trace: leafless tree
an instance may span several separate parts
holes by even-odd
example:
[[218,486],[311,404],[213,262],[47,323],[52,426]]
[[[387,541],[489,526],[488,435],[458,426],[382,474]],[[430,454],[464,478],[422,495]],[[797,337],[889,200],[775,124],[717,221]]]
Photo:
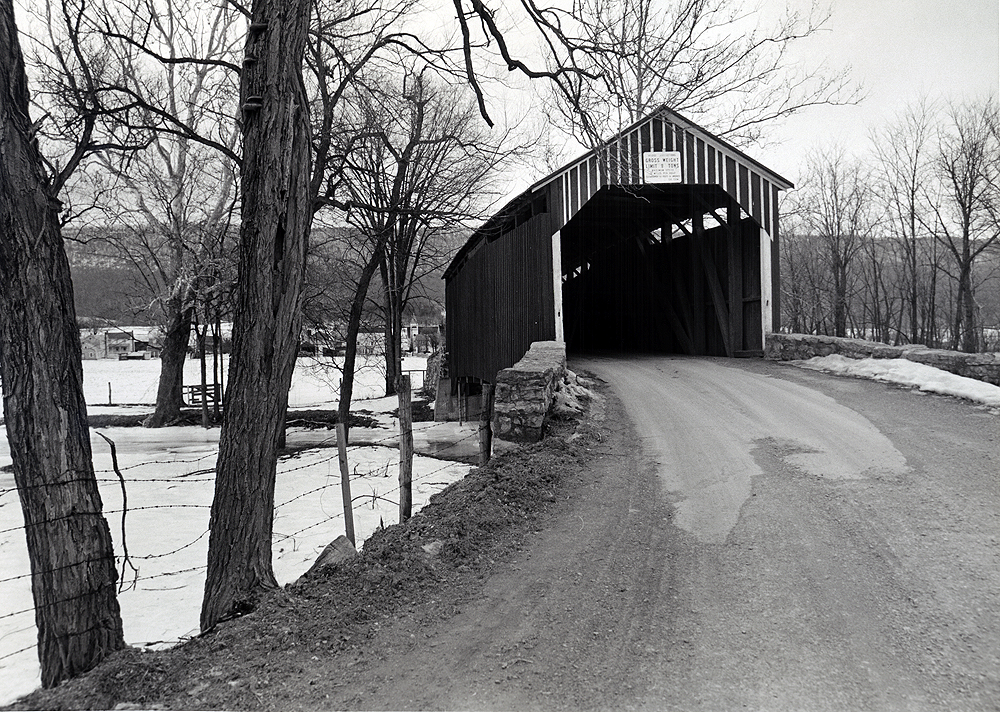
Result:
[[[155,309],[165,321],[165,337],[156,412],[147,422],[157,425],[176,419],[181,402],[182,369],[187,348],[194,294],[217,278],[220,244],[233,202],[233,145],[237,131],[231,119],[219,109],[225,106],[227,72],[233,69],[222,59],[231,49],[231,30],[235,11],[202,12],[201,6],[182,0],[145,0],[136,4],[112,1],[48,0],[35,8],[47,42],[35,43],[33,67],[42,79],[42,103],[58,119],[46,136],[58,142],[63,132],[88,111],[97,118],[92,160],[69,187],[71,196],[88,198],[83,204],[101,224],[78,227],[77,236],[103,235],[143,275]],[[91,93],[81,95],[76,65],[68,61],[63,46],[86,45]],[[234,91],[229,88],[229,107],[235,104]],[[68,212],[77,218],[82,210]]]
[[936,310],[936,287],[939,265],[934,261],[933,236],[925,227],[932,215],[931,188],[934,182],[931,159],[933,148],[931,142],[934,126],[934,109],[928,102],[922,101],[908,107],[894,122],[874,132],[872,142],[876,164],[876,194],[888,217],[886,228],[897,246],[901,257],[901,298],[907,323],[906,339],[912,343],[927,343],[933,339]]
[[[122,7],[105,3],[97,25],[112,54],[124,68],[117,89],[140,101],[143,107],[158,107],[187,127],[182,133],[173,130],[149,108],[135,112],[149,137],[149,147],[140,154],[104,153],[101,164],[124,188],[114,206],[124,239],[115,241],[153,287],[165,324],[156,412],[144,423],[155,428],[179,417],[184,362],[194,313],[208,307],[203,295],[216,292],[221,275],[226,272],[228,252],[226,242],[236,202],[236,162],[232,159],[239,130],[231,119],[237,101],[236,78],[230,67],[243,26],[241,15],[223,3],[211,7],[185,0],[145,0]],[[190,132],[210,139],[227,150],[221,151],[189,136]]]
[[114,140],[96,155],[94,168],[75,184],[76,194],[91,194],[89,204],[99,209],[103,238],[140,272],[153,299],[149,309],[163,321],[164,335],[156,410],[145,424],[156,427],[177,420],[182,402],[183,368],[199,293],[214,286],[218,279],[231,217],[235,204],[237,125],[231,120],[237,100],[236,77],[232,61],[242,26],[240,14],[226,5],[208,6],[188,0],[143,0],[135,3],[101,0],[85,3],[74,0],[74,23],[63,29],[47,0],[44,21],[50,43],[35,52],[35,65],[49,88],[48,103],[65,116],[73,116],[79,103],[73,90],[73,67],[60,60],[59,44],[87,37],[99,45],[101,67],[114,67],[95,77],[99,103],[116,108],[102,115],[99,129]]
[[[315,238],[318,231],[314,228],[311,240],[305,315],[314,332],[316,347],[336,353],[343,345],[345,358],[339,369],[338,422],[345,424],[345,433],[349,433],[350,415],[359,351],[359,335],[363,329],[373,331],[382,320],[376,315],[377,307],[368,298],[371,283],[381,264],[385,235],[369,236],[351,225],[327,229],[333,236],[316,244]],[[322,360],[323,367],[328,369],[330,361]]]
[[822,242],[826,265],[831,278],[833,323],[833,336],[846,336],[852,283],[855,276],[854,263],[863,246],[863,239],[871,234],[873,226],[871,178],[860,160],[847,157],[841,148],[831,147],[814,151],[808,158],[805,178],[794,196],[795,211],[801,222],[803,232],[817,237]]
[[[310,188],[314,197],[314,211],[327,213],[332,209],[339,212],[338,222],[351,207],[351,196],[344,179],[347,162],[367,141],[383,132],[385,127],[374,121],[361,98],[376,90],[384,97],[389,95],[368,84],[364,77],[391,71],[403,61],[417,58],[439,71],[455,75],[456,69],[446,50],[433,49],[406,28],[406,19],[419,8],[413,0],[395,0],[374,4],[353,0],[349,2],[320,2],[306,52],[306,81],[313,94],[313,169]],[[339,234],[347,241],[331,248],[343,258],[335,279],[343,288],[344,308],[328,308],[325,315],[313,314],[317,322],[324,321],[334,314],[344,321],[343,337],[346,348],[338,399],[338,419],[346,426],[349,422],[358,347],[358,337],[371,281],[382,262],[387,235],[367,233],[353,229]]]
[[931,231],[951,258],[952,275],[957,287],[951,334],[952,348],[970,352],[979,351],[983,346],[982,324],[979,318],[976,296],[975,265],[982,254],[1000,240],[1000,223],[997,219],[1000,203],[1000,144],[997,133],[998,110],[996,98],[952,105],[946,113],[945,123],[939,131],[934,167],[941,189],[940,201],[934,204],[934,221],[925,225]]
[[[0,0],[0,267],[0,353],[5,419],[15,478],[25,521],[43,686],[50,687],[95,665],[108,654],[124,646],[121,618],[115,592],[116,572],[114,552],[94,473],[82,381],[81,345],[75,317],[69,268],[61,238],[59,194],[69,176],[92,147],[94,114],[80,116],[78,139],[58,170],[41,156],[36,135],[38,124],[31,122],[27,79],[11,0]],[[77,66],[86,71],[87,63],[79,45],[69,49]],[[83,93],[89,90],[85,74],[80,80]]]
[[789,54],[792,47],[821,30],[829,18],[814,6],[808,13],[788,12],[770,25],[760,20],[763,6],[724,0],[577,0],[561,23],[578,36],[577,45],[586,49],[577,59],[583,72],[570,75],[571,91],[561,87],[548,95],[549,112],[558,127],[587,147],[593,147],[663,104],[689,117],[738,145],[761,141],[766,125],[814,105],[852,103],[860,98],[860,90],[849,82],[846,70],[828,71],[821,67],[799,71]]
[[407,72],[399,86],[391,78],[379,83],[384,90],[357,97],[365,124],[371,127],[352,148],[343,173],[344,191],[350,206],[347,217],[381,253],[380,268],[385,314],[387,394],[394,394],[402,356],[402,323],[404,311],[422,278],[445,264],[455,244],[456,231],[481,218],[497,197],[492,181],[498,167],[522,149],[507,132],[485,131],[474,106],[456,96],[453,88],[436,84],[421,73]]

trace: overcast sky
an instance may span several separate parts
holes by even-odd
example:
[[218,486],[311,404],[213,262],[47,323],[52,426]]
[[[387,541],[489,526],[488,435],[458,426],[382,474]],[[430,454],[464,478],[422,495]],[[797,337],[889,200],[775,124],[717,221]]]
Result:
[[[852,64],[852,76],[863,83],[868,97],[858,106],[813,108],[786,123],[775,135],[787,138],[783,145],[748,151],[756,158],[794,182],[797,178],[804,153],[814,146],[835,141],[862,154],[870,130],[892,120],[893,116],[924,94],[933,99],[996,96],[1000,93],[1000,2],[996,0],[828,0],[833,13],[826,32],[809,40],[800,57],[807,61],[826,61],[832,68]],[[812,0],[787,0],[790,6],[807,8]],[[764,0],[779,3],[783,0]]]
[[[816,0],[821,7],[830,7],[832,14],[826,30],[800,43],[795,58],[808,67],[825,62],[831,69],[851,65],[851,76],[863,84],[867,97],[857,106],[810,108],[773,131],[773,137],[782,141],[781,145],[747,148],[750,155],[795,183],[808,150],[836,141],[858,154],[867,150],[869,132],[884,125],[921,96],[941,100],[1000,95],[1000,0]],[[786,5],[806,13],[815,0],[760,0],[765,11],[779,14]],[[498,116],[508,107],[494,97],[490,109]],[[529,178],[522,175],[514,190],[522,190]],[[444,12],[452,13],[451,3],[444,3]]]

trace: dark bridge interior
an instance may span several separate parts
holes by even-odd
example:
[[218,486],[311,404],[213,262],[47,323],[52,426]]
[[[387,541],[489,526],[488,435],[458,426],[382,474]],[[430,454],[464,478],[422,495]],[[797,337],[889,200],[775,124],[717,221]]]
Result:
[[632,186],[606,186],[596,193],[561,230],[563,316],[567,349],[578,351],[635,351],[727,356],[752,354],[762,350],[761,309],[760,228],[755,221],[741,214],[739,204],[718,185],[640,185]]

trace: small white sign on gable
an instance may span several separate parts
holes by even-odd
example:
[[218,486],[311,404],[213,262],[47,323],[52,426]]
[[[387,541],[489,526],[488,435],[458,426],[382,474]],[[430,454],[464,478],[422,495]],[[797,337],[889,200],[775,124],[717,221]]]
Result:
[[681,154],[677,151],[666,151],[664,152],[646,152],[642,153],[644,178],[645,183],[682,183]]

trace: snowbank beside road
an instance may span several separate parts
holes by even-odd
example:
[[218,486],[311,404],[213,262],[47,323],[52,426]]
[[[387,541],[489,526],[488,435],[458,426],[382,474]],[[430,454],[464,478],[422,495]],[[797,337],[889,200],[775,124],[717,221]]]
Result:
[[853,359],[834,354],[810,359],[794,363],[804,368],[842,375],[859,377],[913,387],[918,390],[963,398],[992,407],[1000,408],[1000,387],[973,379],[956,375],[934,367],[903,359]]

